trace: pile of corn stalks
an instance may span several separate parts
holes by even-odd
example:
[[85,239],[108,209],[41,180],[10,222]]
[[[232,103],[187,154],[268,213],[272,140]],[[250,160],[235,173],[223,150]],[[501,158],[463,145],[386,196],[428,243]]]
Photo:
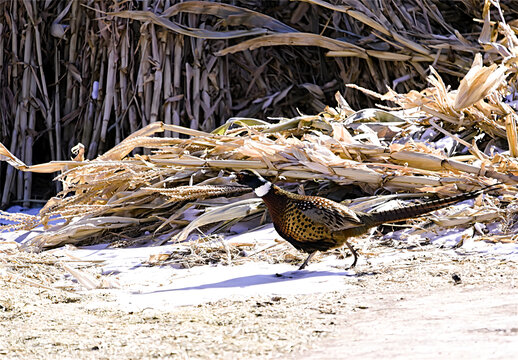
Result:
[[[184,241],[193,231],[218,232],[227,230],[239,221],[261,223],[265,221],[262,202],[232,180],[231,174],[242,169],[254,169],[263,175],[290,183],[311,180],[319,182],[317,193],[334,191],[336,185],[358,185],[364,193],[373,194],[380,189],[449,195],[497,182],[508,184],[500,189],[501,201],[493,202],[481,219],[488,221],[503,215],[497,204],[514,201],[516,193],[518,162],[514,155],[518,150],[515,109],[504,101],[508,90],[506,79],[514,76],[516,57],[509,58],[505,63],[482,66],[481,57],[477,55],[469,72],[455,91],[448,89],[433,68],[429,79],[431,87],[423,91],[398,94],[392,91],[384,95],[369,93],[398,103],[403,110],[393,111],[370,109],[353,112],[340,94],[336,94],[338,107],[328,107],[319,115],[282,119],[274,125],[255,119],[234,118],[210,133],[156,122],[138,131],[92,162],[84,159],[84,145],[75,147],[76,157],[71,161],[58,161],[29,167],[12,155],[4,146],[0,146],[0,157],[21,171],[44,172],[62,171],[57,178],[63,185],[63,191],[47,203],[38,216],[0,213],[1,217],[17,221],[17,225],[5,225],[4,230],[30,230],[42,224],[46,230],[35,238],[32,244],[39,247],[53,247],[65,244],[131,238],[141,241]],[[351,201],[350,205],[362,210],[379,204],[385,198],[377,197],[370,201]],[[164,131],[172,131],[189,137],[173,138],[151,136]],[[461,146],[438,149],[424,138]],[[136,148],[144,148],[146,155],[130,155]],[[513,219],[514,207],[510,206],[506,213]],[[459,225],[458,221],[448,223],[445,219],[442,224],[448,226]],[[52,222],[54,218],[65,220],[56,224]],[[510,152],[501,152],[500,148],[509,148]]]
[[[508,58],[513,45],[504,31],[516,29],[518,9],[515,0],[457,1],[422,0],[357,0],[329,1],[320,0],[238,1],[179,1],[162,0],[130,1],[93,0],[77,1],[48,0],[36,1],[13,0],[0,2],[0,140],[12,154],[28,165],[69,158],[69,149],[78,143],[85,143],[85,158],[93,159],[141,128],[156,121],[210,132],[230,117],[296,116],[299,110],[307,114],[320,112],[338,89],[353,107],[358,109],[374,105],[372,98],[356,95],[356,91],[345,88],[344,84],[351,83],[383,93],[388,85],[401,92],[425,88],[428,66],[433,65],[447,83],[455,83],[467,73],[475,53],[484,53],[485,64]],[[0,209],[18,201],[27,207],[56,193],[50,186],[50,177],[15,172],[13,168],[0,164]],[[165,137],[176,136],[166,131]]]
[[[35,237],[31,245],[41,248],[98,241],[107,242],[123,239],[161,243],[171,240],[182,241],[195,231],[207,234],[229,231],[238,221],[255,226],[267,221],[262,202],[232,180],[232,173],[244,169],[254,169],[263,175],[282,182],[292,190],[317,194],[331,194],[346,190],[368,195],[399,191],[420,195],[432,193],[450,195],[497,182],[507,184],[498,190],[500,199],[484,203],[484,213],[474,216],[476,208],[464,215],[462,222],[442,220],[441,226],[460,225],[473,220],[490,221],[506,214],[507,229],[513,229],[515,209],[513,205],[518,179],[518,140],[515,105],[518,40],[515,27],[501,20],[496,29],[489,20],[489,2],[485,2],[483,26],[479,39],[485,55],[475,55],[469,70],[456,90],[449,89],[438,72],[431,66],[427,89],[399,94],[391,89],[383,95],[354,85],[349,86],[370,96],[397,104],[398,108],[352,110],[340,93],[336,93],[337,107],[326,107],[318,116],[301,115],[290,119],[276,118],[276,124],[253,118],[232,118],[211,132],[184,127],[173,123],[152,122],[94,160],[86,160],[85,150],[93,144],[75,146],[75,159],[28,166],[0,143],[0,158],[21,171],[46,173],[59,172],[58,180],[64,189],[48,202],[37,216],[1,213],[0,217],[16,223],[3,226],[1,230],[31,230],[41,225],[46,230]],[[349,201],[349,205],[359,210],[367,210],[394,196]],[[158,22],[153,13],[132,13],[130,18]],[[129,17],[128,13],[120,12],[109,16]],[[505,213],[500,207],[511,202]],[[312,1],[320,5],[331,6],[321,1]],[[448,60],[438,56],[437,63]],[[165,132],[166,137],[152,137]],[[179,133],[181,137],[168,137]],[[136,154],[143,147],[143,154]]]

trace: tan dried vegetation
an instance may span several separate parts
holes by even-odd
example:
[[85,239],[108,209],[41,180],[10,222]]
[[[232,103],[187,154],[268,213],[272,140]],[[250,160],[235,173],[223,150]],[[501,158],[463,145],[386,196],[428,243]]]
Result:
[[[266,221],[262,202],[234,183],[229,175],[241,169],[255,169],[262,174],[290,184],[307,180],[318,181],[318,193],[332,192],[336,185],[357,185],[366,193],[372,195],[379,190],[448,195],[497,182],[507,184],[498,191],[500,199],[479,200],[474,208],[434,219],[440,226],[458,226],[477,221],[504,219],[510,230],[514,222],[518,160],[517,116],[512,101],[516,96],[516,76],[518,53],[517,23],[500,16],[496,21],[490,19],[490,8],[501,14],[499,3],[486,0],[481,19],[482,29],[477,35],[478,47],[445,22],[440,23],[453,34],[448,38],[424,34],[425,28],[413,28],[413,32],[397,31],[413,24],[411,14],[401,8],[391,27],[383,12],[375,14],[358,1],[350,1],[351,6],[336,6],[321,0],[294,4],[297,12],[306,12],[308,3],[334,11],[328,21],[336,24],[350,18],[373,30],[371,40],[363,39],[363,47],[321,35],[301,33],[264,14],[230,5],[194,1],[173,5],[162,12],[128,10],[110,11],[93,3],[99,21],[116,24],[125,19],[142,22],[139,45],[142,57],[137,79],[127,78],[124,71],[130,52],[118,53],[114,42],[94,57],[108,62],[103,106],[99,109],[92,102],[81,108],[92,122],[92,130],[75,139],[87,144],[75,146],[75,159],[29,166],[31,157],[24,156],[24,162],[14,154],[15,141],[11,142],[11,151],[0,143],[0,158],[11,165],[6,178],[11,180],[15,171],[50,173],[57,172],[62,191],[46,203],[38,216],[0,213],[0,217],[14,221],[14,225],[2,226],[3,230],[29,230],[41,225],[46,229],[28,245],[39,249],[69,244],[126,239],[158,242],[187,240],[194,230],[202,234],[224,232],[240,221],[257,226]],[[210,70],[219,59],[201,51],[204,39],[232,39],[250,35],[256,36],[219,49],[219,56],[271,45],[311,45],[328,49],[327,56],[362,58],[369,64],[374,85],[382,94],[357,85],[347,85],[372,97],[391,102],[398,108],[366,109],[355,112],[339,92],[335,93],[336,107],[322,106],[319,114],[282,118],[275,124],[249,117],[234,117],[222,124],[216,121],[216,109],[226,102],[223,89],[234,79],[227,77],[214,77]],[[372,67],[372,58],[409,64],[428,80],[428,87],[421,91],[412,90],[402,93],[386,89],[379,75],[388,72],[386,61],[376,72]],[[186,94],[178,90],[179,73],[173,70],[184,65],[176,62],[182,36],[190,36],[197,55],[212,65],[205,73],[185,63],[185,74],[189,78]],[[190,27],[169,19],[181,13],[217,16],[225,26],[243,25],[247,30],[218,31],[202,27]],[[106,139],[112,106],[117,114],[117,146],[92,160],[85,159]],[[359,209],[367,209],[403,195],[360,199],[348,202]],[[275,107],[291,89],[289,88],[252,103]],[[145,92],[141,102],[129,105],[124,87],[132,85]],[[463,76],[456,91],[447,85],[439,72]],[[217,84],[222,87],[218,102],[206,102],[204,96]],[[26,91],[33,84],[44,90],[43,76],[30,72]],[[433,3],[425,1],[428,17],[441,21],[441,13]],[[119,43],[127,45],[127,30],[106,30],[105,36],[122,36]],[[63,146],[57,132],[50,138],[52,153],[59,153]],[[81,98],[71,87],[67,108],[76,109]],[[179,99],[183,99],[190,122],[180,121]],[[63,124],[63,119],[52,120],[51,105],[44,107],[50,124]],[[162,75],[154,68],[152,81],[144,79],[153,64],[164,70]],[[75,1],[63,13],[85,11]],[[143,129],[137,130],[136,105],[140,106]],[[322,87],[305,83],[307,91],[317,94],[322,92]],[[117,70],[120,92],[116,97],[112,92]],[[164,52],[170,54],[176,61],[159,63]],[[510,232],[501,236],[501,241],[516,241]],[[394,66],[394,74],[403,76],[406,68]],[[120,141],[125,131],[122,118],[132,134]],[[437,149],[432,142],[440,139],[445,146]],[[433,62],[427,74],[423,62]],[[223,255],[232,257],[229,249],[223,249]],[[447,53],[448,49],[456,51],[452,59]],[[134,152],[144,147],[144,155]],[[115,58],[120,62],[116,69]]]

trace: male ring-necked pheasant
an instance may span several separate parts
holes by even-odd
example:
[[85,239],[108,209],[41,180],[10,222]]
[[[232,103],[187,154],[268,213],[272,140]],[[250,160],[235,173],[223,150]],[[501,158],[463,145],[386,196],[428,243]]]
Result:
[[257,196],[261,197],[266,204],[277,232],[297,249],[310,254],[298,270],[303,270],[317,251],[326,251],[346,244],[354,258],[351,268],[357,264],[358,254],[346,239],[366,233],[369,228],[385,223],[395,222],[418,217],[429,212],[449,206],[458,202],[473,198],[493,187],[489,186],[476,191],[390,210],[367,213],[353,211],[346,206],[328,199],[316,196],[306,196],[292,193],[284,190],[273,184],[254,172],[246,170],[237,174],[238,183],[251,187]]

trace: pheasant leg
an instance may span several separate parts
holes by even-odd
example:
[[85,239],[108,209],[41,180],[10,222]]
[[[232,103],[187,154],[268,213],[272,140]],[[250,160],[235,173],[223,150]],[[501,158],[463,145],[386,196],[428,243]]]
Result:
[[354,258],[352,265],[348,268],[350,269],[354,268],[356,265],[358,259],[358,255],[355,249],[350,245],[348,241],[345,241],[345,245],[346,244],[348,248],[351,252]]
[[318,251],[315,251],[310,254],[309,255],[303,263],[299,268],[298,270],[302,270],[306,267],[308,263],[311,259],[317,252]]

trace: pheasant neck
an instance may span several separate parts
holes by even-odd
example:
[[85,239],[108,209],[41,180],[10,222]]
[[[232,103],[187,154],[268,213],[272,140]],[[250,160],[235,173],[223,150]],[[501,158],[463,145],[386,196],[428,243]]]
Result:
[[268,209],[273,220],[280,219],[284,216],[284,212],[286,203],[285,195],[282,194],[277,186],[272,185],[268,192],[261,198],[265,203]]

